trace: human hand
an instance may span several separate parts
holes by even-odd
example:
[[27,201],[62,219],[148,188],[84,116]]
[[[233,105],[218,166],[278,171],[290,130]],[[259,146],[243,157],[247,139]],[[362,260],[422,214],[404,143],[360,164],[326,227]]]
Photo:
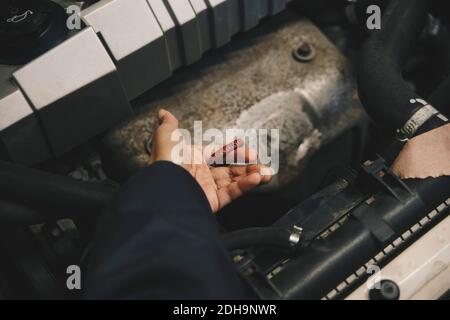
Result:
[[[257,164],[245,165],[235,165],[223,167],[210,167],[207,162],[212,153],[205,152],[202,146],[185,146],[189,161],[181,161],[174,159],[172,151],[180,142],[173,139],[173,134],[178,128],[178,121],[175,116],[165,110],[160,110],[158,114],[159,126],[154,134],[152,142],[152,150],[150,164],[159,161],[168,161],[176,163],[186,169],[196,180],[204,192],[210,204],[212,211],[215,213],[234,200],[253,189],[262,184],[268,183],[271,179],[271,169]],[[233,151],[235,158],[242,157],[246,163],[255,161],[258,156],[254,153],[243,146]],[[221,146],[215,150],[223,148]]]

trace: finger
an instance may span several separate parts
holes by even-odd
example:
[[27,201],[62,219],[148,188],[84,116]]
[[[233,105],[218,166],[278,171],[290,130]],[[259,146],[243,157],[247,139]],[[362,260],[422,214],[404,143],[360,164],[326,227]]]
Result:
[[231,166],[229,167],[231,175],[236,177],[238,176],[247,175],[253,173],[261,173],[262,168],[263,166],[255,164],[256,165],[237,165]]
[[270,167],[265,166],[261,166],[260,169],[260,173],[262,177],[262,181],[261,182],[262,184],[266,184],[270,182],[275,174],[273,169]]
[[230,181],[232,179],[236,181],[250,174],[255,173],[260,173],[262,177],[262,183],[269,183],[273,176],[273,170],[269,167],[261,165],[233,165],[235,166],[223,167],[218,167],[210,169],[214,179],[217,181],[222,180],[226,180]]
[[226,187],[222,188],[218,190],[218,195],[221,208],[236,199],[260,185],[261,181],[261,176],[257,173],[253,173],[236,182],[233,182]]
[[166,110],[162,109],[158,111],[157,117],[159,125],[156,129],[154,135],[153,140],[163,142],[170,139],[174,131],[178,129],[178,121],[176,117],[171,113]]
[[230,167],[230,172],[234,181],[238,181],[245,177],[245,176],[249,175],[253,173],[259,173],[261,176],[261,184],[266,184],[270,182],[274,174],[274,171],[269,167],[261,165],[249,165],[247,166],[234,166]]
[[174,146],[180,142],[173,136],[177,132],[178,126],[178,121],[176,117],[171,113],[167,110],[161,109],[158,113],[157,117],[160,125],[159,126],[154,133],[152,141],[152,151],[151,162],[162,160],[171,161],[171,153]]
[[243,194],[248,192],[260,185],[261,181],[261,175],[258,173],[252,173],[237,182],[238,188],[241,192]]
[[179,122],[178,124],[178,119],[171,113],[165,109],[161,109],[158,113],[159,128],[158,129],[162,128],[165,129],[172,130],[172,131],[178,128]]
[[[230,183],[239,181],[246,178],[249,175],[253,173],[260,173],[262,169],[260,165],[251,165],[249,166],[240,166],[224,167],[212,168],[211,172],[215,182],[218,187],[221,188],[228,186]],[[261,182],[266,183],[270,181],[270,177],[261,177]]]

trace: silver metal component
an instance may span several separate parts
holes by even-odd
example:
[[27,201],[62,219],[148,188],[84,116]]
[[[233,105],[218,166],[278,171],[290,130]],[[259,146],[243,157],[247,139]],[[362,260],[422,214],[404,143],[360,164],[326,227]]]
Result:
[[31,107],[20,90],[11,83],[3,83],[0,95],[0,158],[7,159],[20,164],[29,165],[36,164],[51,157],[50,151],[40,127],[37,119]]
[[97,135],[131,114],[131,110],[127,98],[120,81],[114,64],[92,28],[86,28],[61,44],[13,73],[14,78],[34,108],[38,112],[52,150],[57,156]]
[[449,120],[447,117],[440,113],[437,115],[438,118],[445,122],[448,122]]
[[[241,34],[229,47],[203,58],[202,63],[177,73],[165,83],[164,87],[158,87],[157,98],[149,91],[149,97],[135,101],[135,107],[140,110],[139,115],[108,134],[104,140],[105,146],[114,156],[109,159],[129,159],[129,163],[120,162],[113,167],[121,168],[126,176],[147,165],[149,157],[145,149],[146,142],[152,135],[155,125],[155,113],[160,107],[169,110],[180,120],[180,127],[193,131],[194,121],[203,120],[203,129],[214,128],[221,130],[237,128],[244,129],[278,129],[280,133],[279,156],[280,170],[271,183],[262,187],[269,189],[285,186],[302,176],[313,155],[322,147],[351,129],[364,130],[365,115],[358,99],[354,77],[348,62],[320,31],[312,23],[286,11],[282,18],[283,23],[258,27],[269,32]],[[316,58],[308,64],[297,63],[290,54],[299,45],[299,33],[303,40],[314,45],[317,51]]]
[[316,54],[316,49],[310,44],[306,42],[303,42],[302,44],[293,51],[293,56],[297,61],[302,62],[309,62],[313,60],[315,58]]
[[180,33],[178,40],[179,42],[179,48],[182,49],[183,55],[183,64],[189,65],[197,61],[201,58],[202,54],[201,38],[198,19],[196,19],[196,15],[189,1],[190,0],[163,0]]
[[294,226],[290,237],[289,240],[289,241],[293,246],[297,245],[300,241],[302,237],[303,233],[303,228],[302,228],[298,226]]
[[421,128],[423,124],[431,118],[440,112],[432,106],[427,104],[418,110],[405,124],[402,128],[397,130],[397,138],[401,141],[407,141],[414,136],[417,131]]
[[134,98],[171,76],[171,70],[167,48],[161,28],[146,0],[102,0],[89,7],[81,12],[81,17],[83,21],[101,35],[116,63],[119,74],[129,98]]

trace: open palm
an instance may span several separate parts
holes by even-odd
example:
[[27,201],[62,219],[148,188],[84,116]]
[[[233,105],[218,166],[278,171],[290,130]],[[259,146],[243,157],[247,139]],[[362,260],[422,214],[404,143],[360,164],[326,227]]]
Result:
[[197,181],[203,190],[211,206],[213,212],[216,212],[234,200],[263,183],[270,182],[270,176],[266,175],[262,176],[261,173],[262,167],[258,165],[219,167],[214,168],[210,167],[205,163],[201,164],[183,165]]
[[[171,139],[172,133],[178,129],[178,121],[169,111],[161,110],[158,115],[160,125],[156,131],[153,138],[151,162],[160,161],[162,160],[175,162],[187,170],[196,180],[204,192],[209,202],[213,212],[217,212],[232,201],[260,185],[270,181],[271,176],[267,174],[268,168],[257,164],[247,165],[238,165],[222,167],[210,167],[207,163],[207,157],[204,152],[197,147],[189,146],[189,150],[197,149],[198,152],[191,152],[193,158],[194,154],[202,159],[195,159],[198,161],[187,161],[182,163],[178,163],[172,159],[172,149],[175,143]],[[246,162],[253,161],[255,156],[243,147],[232,152],[240,153]]]

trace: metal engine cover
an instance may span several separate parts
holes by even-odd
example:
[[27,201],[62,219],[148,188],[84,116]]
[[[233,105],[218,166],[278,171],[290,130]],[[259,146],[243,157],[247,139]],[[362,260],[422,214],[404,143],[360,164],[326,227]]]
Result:
[[[193,130],[194,121],[203,120],[203,129],[214,128],[221,130],[229,128],[280,129],[280,171],[269,187],[280,187],[299,177],[308,159],[319,149],[349,129],[364,123],[366,119],[357,95],[354,73],[346,59],[314,24],[292,12],[286,12],[267,21],[252,31],[235,37],[230,44],[219,50],[214,51],[193,66],[179,71],[170,79],[132,102],[136,116],[107,134],[101,144],[105,153],[104,160],[113,168],[122,170],[120,178],[125,178],[148,163],[149,157],[145,147],[154,129],[157,110],[164,107],[180,119],[180,127]],[[315,52],[315,58],[308,62],[300,62],[293,57],[293,51],[305,42],[309,43]]]

